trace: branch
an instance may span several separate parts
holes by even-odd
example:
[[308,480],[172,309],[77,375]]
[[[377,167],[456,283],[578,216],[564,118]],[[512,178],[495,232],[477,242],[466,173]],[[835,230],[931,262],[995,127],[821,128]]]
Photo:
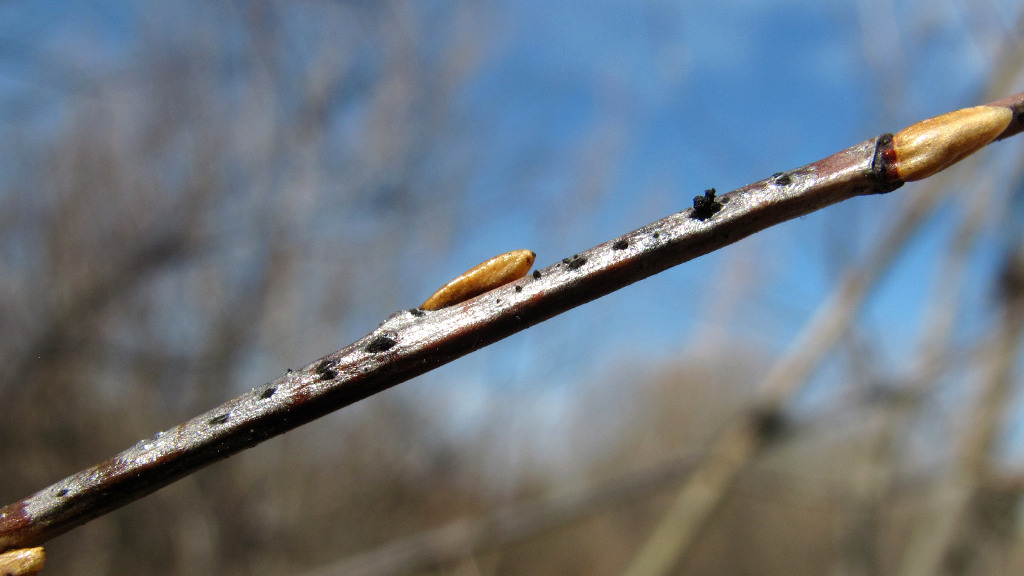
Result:
[[[901,186],[906,176],[919,176],[923,170],[941,169],[967,154],[965,140],[949,137],[951,128],[972,135],[971,146],[981,147],[993,138],[1005,138],[1024,130],[1024,97],[1023,93],[992,104],[1012,111],[1003,129],[979,144],[978,131],[992,131],[992,122],[977,129],[971,115],[935,129],[915,125],[898,134],[873,138],[807,166],[763,180],[669,216],[468,301],[435,311],[412,310],[397,312],[369,334],[354,343],[195,418],[141,442],[109,460],[71,476],[23,500],[0,509],[0,550],[38,545],[81,524],[139,498],[205,466],[414,377],[563,312],[662,271],[735,242],[761,230],[856,196],[892,191]],[[912,129],[913,143],[897,139]],[[926,169],[916,163],[923,155]]]

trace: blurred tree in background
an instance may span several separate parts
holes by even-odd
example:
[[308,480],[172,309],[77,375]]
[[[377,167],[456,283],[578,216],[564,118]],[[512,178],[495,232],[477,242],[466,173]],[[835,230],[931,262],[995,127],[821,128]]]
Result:
[[[760,442],[673,569],[677,574],[1000,574],[1024,568],[1018,510],[1021,472],[1003,461],[1020,452],[1016,413],[1022,292],[1019,143],[1007,142],[1000,158],[982,158],[930,183],[823,215],[812,241],[759,236],[735,248],[686,288],[653,280],[537,328],[419,384],[392,390],[201,472],[49,543],[49,574],[340,574],[346,558],[443,526],[519,509],[551,511],[561,495],[600,494],[554,520],[533,514],[490,527],[476,545],[421,570],[439,574],[620,574],[630,565],[709,445],[738,422],[760,418]],[[645,167],[651,180],[633,184],[651,194],[614,201],[625,167],[666,120],[635,111],[667,97],[620,77],[632,61],[602,54],[592,100],[552,119],[534,111],[495,119],[481,93],[517,65],[511,45],[532,45],[532,14],[470,2],[156,2],[98,10],[73,26],[44,7],[0,33],[4,81],[0,205],[0,498],[11,502],[360,336],[394,310],[414,306],[452,274],[505,249],[534,248],[544,266],[576,247],[587,247],[686,205],[677,176]],[[887,322],[857,321],[858,302],[809,298],[800,285],[840,286],[854,277],[868,293],[892,268],[865,265],[875,253],[894,256],[916,241],[936,245],[940,258],[908,282],[920,312],[906,328]],[[860,140],[942,110],[899,112],[910,87],[894,81],[943,29],[923,14],[899,34],[863,24],[864,65],[884,87]],[[809,378],[793,382],[782,413],[757,414],[760,387],[813,312],[846,305],[849,317]],[[979,16],[964,28],[993,65],[975,104],[1020,90],[1021,50],[1016,20]],[[661,82],[683,92],[687,62],[665,29],[683,8],[656,1],[638,3]],[[735,171],[794,168],[760,145],[725,135],[694,135]],[[668,292],[694,324],[686,339],[664,330],[649,309],[631,307],[651,291]],[[558,70],[525,91],[528,98],[559,98],[577,70]],[[787,285],[784,260],[816,257],[825,265]],[[530,140],[532,122],[565,125],[566,141]],[[513,244],[469,255],[460,239],[486,236]],[[905,235],[893,247],[874,242],[906,218]],[[570,8],[550,7],[554,27],[574,19]],[[918,236],[909,216],[917,204],[929,229]],[[896,353],[888,347],[893,330],[913,336]],[[655,341],[670,351],[658,357],[637,352]],[[820,157],[857,141],[832,146],[824,128]],[[789,146],[784,127],[770,126],[782,150]],[[600,334],[617,353],[590,344]],[[861,15],[882,9],[865,1]]]

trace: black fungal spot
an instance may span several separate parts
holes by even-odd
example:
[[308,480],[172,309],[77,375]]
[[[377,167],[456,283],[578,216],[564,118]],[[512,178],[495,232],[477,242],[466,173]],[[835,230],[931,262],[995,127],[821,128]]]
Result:
[[542,276],[539,270],[534,270],[534,273],[533,271],[532,275],[535,280],[537,280],[541,279]]
[[276,387],[269,387],[260,394],[259,399],[263,400],[271,398],[276,392]]
[[586,258],[576,255],[567,263],[567,267],[571,270],[575,270],[583,266],[587,262]]
[[388,335],[380,335],[375,338],[364,347],[364,351],[371,353],[378,353],[386,351],[397,345],[397,341]]
[[329,380],[333,379],[337,376],[337,372],[333,369],[332,362],[328,360],[324,360],[317,364],[314,370],[317,377],[321,380]]
[[658,232],[654,232],[653,234],[653,238],[657,239],[660,238],[660,233]]
[[627,248],[629,244],[627,240],[623,239],[619,239],[612,246],[613,250],[623,250]]
[[715,187],[705,191],[704,195],[694,197],[693,202],[693,211],[690,217],[696,219],[703,221],[710,219],[714,214],[721,210],[722,206],[715,198],[716,194]]
[[572,260],[572,258],[568,257],[561,259],[561,262],[565,264],[569,264]]
[[421,317],[425,316],[426,312],[418,308],[414,308],[409,310],[409,313],[416,317]]
[[519,293],[522,292],[522,286],[518,285],[516,285],[515,288],[515,292]]
[[70,491],[68,488],[60,488],[55,494],[56,497],[60,498],[64,497],[68,495]]
[[772,179],[774,184],[780,186],[785,186],[791,184],[792,180],[791,176],[783,172],[778,172],[772,175]]
[[215,426],[227,423],[229,419],[229,414],[223,414],[214,417],[208,421],[208,425]]

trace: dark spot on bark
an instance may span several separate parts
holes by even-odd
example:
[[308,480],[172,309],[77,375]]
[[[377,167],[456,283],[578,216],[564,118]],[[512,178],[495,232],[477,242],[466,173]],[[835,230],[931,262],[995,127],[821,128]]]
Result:
[[587,262],[586,258],[574,255],[572,259],[566,263],[569,270],[575,270],[583,266]]
[[268,399],[272,397],[276,391],[276,387],[268,387],[259,395],[259,399],[263,400]]
[[660,233],[658,232],[654,232],[653,234],[653,238],[657,239],[660,238]]
[[772,179],[774,184],[780,186],[785,186],[791,184],[792,180],[791,176],[788,174],[783,172],[780,172],[773,174]]
[[619,239],[612,246],[613,250],[623,250],[627,248],[629,244],[627,240],[623,239]]
[[518,293],[522,292],[522,286],[518,285],[515,286],[515,291]]
[[371,353],[378,353],[386,351],[394,347],[397,343],[397,341],[389,335],[385,334],[376,337],[372,340],[364,347],[364,351]]
[[414,308],[409,310],[409,313],[416,317],[421,317],[425,316],[426,312],[418,308]]
[[333,379],[337,376],[337,372],[333,368],[332,362],[328,360],[324,360],[317,364],[314,370],[316,375],[319,380],[329,380]]
[[722,204],[716,201],[716,191],[714,187],[705,191],[704,195],[694,197],[693,202],[693,210],[691,214],[691,218],[705,221],[709,219],[722,208]]
[[541,279],[542,276],[540,271],[535,269],[532,275],[535,280],[537,280]]
[[56,497],[60,498],[64,497],[68,495],[70,491],[68,488],[60,488],[55,494]]
[[208,421],[208,425],[215,426],[227,423],[229,419],[229,414],[222,414],[217,416],[216,416]]

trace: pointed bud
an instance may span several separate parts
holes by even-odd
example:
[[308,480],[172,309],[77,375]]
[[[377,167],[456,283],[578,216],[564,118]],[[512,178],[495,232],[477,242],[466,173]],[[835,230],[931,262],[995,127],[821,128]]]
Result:
[[893,146],[886,159],[893,163],[897,179],[908,181],[920,180],[936,173],[970,155],[993,140],[1006,129],[1013,117],[1012,111],[1006,107],[988,106],[978,106],[954,111],[913,124],[893,136]]

